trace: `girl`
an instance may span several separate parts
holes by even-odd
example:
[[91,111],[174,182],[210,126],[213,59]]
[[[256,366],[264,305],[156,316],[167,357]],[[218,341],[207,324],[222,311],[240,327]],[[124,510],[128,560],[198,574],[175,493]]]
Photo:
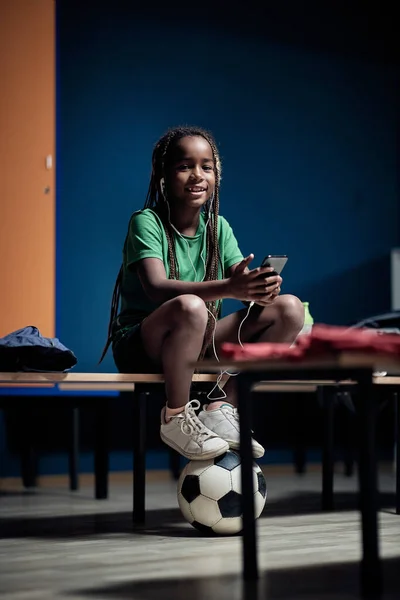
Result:
[[[188,366],[206,355],[213,356],[213,344],[218,352],[222,342],[237,342],[239,326],[248,313],[241,329],[241,340],[247,342],[262,341],[292,343],[302,328],[304,320],[304,309],[299,299],[291,295],[280,295],[281,277],[269,274],[271,267],[247,269],[254,255],[243,258],[231,228],[225,219],[219,215],[221,168],[219,153],[212,135],[203,129],[192,127],[170,129],[157,143],[153,152],[151,179],[144,209],[132,214],[123,250],[123,260],[114,291],[107,343],[103,357],[111,341],[116,366],[120,372],[164,372],[166,403],[161,415],[161,439],[190,460],[205,460],[239,447],[239,432],[234,383],[232,377],[225,386],[227,397],[224,401],[212,401],[197,414],[200,403],[189,399],[193,368]],[[221,302],[226,297],[252,304],[247,308],[220,319]],[[254,458],[264,455],[264,448],[253,439]],[[117,315],[120,298],[122,308]]]

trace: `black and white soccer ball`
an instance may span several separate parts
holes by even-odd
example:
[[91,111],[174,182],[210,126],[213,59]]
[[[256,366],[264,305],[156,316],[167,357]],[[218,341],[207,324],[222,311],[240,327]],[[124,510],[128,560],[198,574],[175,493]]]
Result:
[[[178,502],[184,518],[196,528],[204,533],[231,534],[239,533],[242,529],[241,482],[241,469],[240,456],[235,452],[230,451],[214,459],[203,461],[191,461],[184,468],[178,482]],[[265,505],[267,494],[266,482],[263,473],[257,464],[253,462],[254,499],[256,519],[260,516]]]

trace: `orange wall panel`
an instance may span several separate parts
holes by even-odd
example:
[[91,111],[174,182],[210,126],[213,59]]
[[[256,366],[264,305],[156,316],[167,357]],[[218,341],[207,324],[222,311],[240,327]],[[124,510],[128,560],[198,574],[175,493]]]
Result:
[[[0,0],[0,336],[26,325],[36,325],[45,336],[54,336],[55,322],[55,137],[55,0]],[[46,156],[52,156],[52,169],[46,168]]]

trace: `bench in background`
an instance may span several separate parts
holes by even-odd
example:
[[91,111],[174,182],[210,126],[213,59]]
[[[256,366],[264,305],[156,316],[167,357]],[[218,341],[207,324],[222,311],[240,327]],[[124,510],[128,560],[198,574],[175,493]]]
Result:
[[[75,373],[34,373],[18,372],[16,373],[0,373],[0,386],[13,387],[37,386],[42,387],[57,386],[60,391],[115,391],[132,393],[133,413],[133,469],[134,473],[133,486],[133,519],[135,523],[143,523],[145,518],[145,469],[146,447],[146,403],[153,387],[164,383],[163,374]],[[333,470],[334,466],[333,433],[334,397],[351,388],[351,382],[319,381],[292,381],[278,380],[258,383],[254,388],[254,392],[317,392],[323,411],[324,438],[322,468],[323,473],[322,500],[322,510],[333,510]],[[95,410],[95,499],[104,499],[108,497],[108,410],[109,398],[97,402]],[[77,470],[79,449],[78,437],[79,427],[79,416],[76,397],[69,397],[68,401],[73,410],[71,443],[69,459],[70,487],[73,491],[78,489],[78,474]],[[207,386],[216,382],[218,374],[194,374],[193,382]],[[179,477],[180,457],[176,452],[171,450],[170,455],[170,467],[175,478]],[[374,383],[388,385],[395,389],[400,385],[400,377],[376,377]],[[352,457],[350,457],[346,469],[349,476],[352,471]],[[400,430],[400,411],[397,412],[397,434]],[[400,494],[397,494],[396,509],[400,512]],[[399,473],[397,469],[397,489],[400,490]]]

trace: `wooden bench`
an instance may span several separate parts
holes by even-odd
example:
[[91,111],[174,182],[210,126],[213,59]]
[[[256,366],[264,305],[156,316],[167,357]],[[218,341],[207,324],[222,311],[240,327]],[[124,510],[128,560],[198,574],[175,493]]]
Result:
[[[0,373],[0,387],[56,387],[62,391],[101,392],[106,391],[129,392],[133,394],[133,403],[135,415],[134,430],[134,466],[141,479],[141,457],[145,447],[145,428],[138,425],[145,422],[145,404],[139,400],[141,392],[147,395],[153,387],[164,383],[164,376],[160,374],[126,374],[104,373],[33,373],[20,372],[16,373]],[[95,499],[104,499],[108,497],[108,487],[107,400],[97,402],[94,408],[96,423],[95,428]],[[79,411],[72,398],[69,403],[72,407],[72,415],[69,457],[69,469],[70,489],[75,492],[78,488],[79,428]],[[258,386],[256,391],[289,392],[308,393],[317,391],[315,383],[276,381],[278,382],[267,382]],[[35,483],[32,465],[32,450],[28,442],[25,451],[22,455],[22,476],[25,487],[33,487]],[[169,448],[170,469],[174,478],[178,479],[181,467],[181,459],[178,453]],[[305,450],[299,444],[295,449],[295,468],[298,473],[304,472]],[[192,381],[202,384],[215,384],[218,374],[195,374]],[[220,382],[221,388],[226,383],[226,375]]]
[[[132,393],[133,415],[133,469],[134,473],[133,492],[133,519],[135,523],[143,523],[145,519],[145,469],[146,447],[146,409],[147,399],[153,387],[164,383],[164,376],[160,374],[76,373],[37,373],[14,372],[0,374],[0,387],[56,387],[62,391],[112,391]],[[324,436],[322,471],[322,509],[331,510],[333,506],[333,407],[332,396],[354,384],[347,381],[326,380],[290,381],[284,380],[263,381],[254,386],[254,392],[275,392],[318,393],[323,410]],[[106,499],[108,495],[108,442],[107,444],[109,398],[96,402],[95,411],[95,499]],[[71,445],[69,458],[70,488],[75,491],[78,487],[77,470],[79,448],[78,441],[79,419],[76,397],[70,397],[68,402],[72,407],[73,412]],[[193,375],[193,382],[210,386],[217,382],[218,373],[206,373]],[[400,386],[400,377],[375,377],[374,384]],[[171,469],[176,477],[179,471],[179,455],[171,450]],[[223,385],[227,378],[225,377],[220,384]],[[0,400],[0,405],[4,400],[4,395]]]
[[[134,522],[143,522],[145,507],[145,463],[146,441],[146,401],[152,388],[164,384],[163,374],[80,373],[71,372],[63,373],[0,372],[0,387],[17,388],[33,387],[38,388],[57,388],[61,391],[100,391],[112,391],[132,393],[133,415],[133,428],[134,514]],[[108,498],[108,412],[109,398],[106,397],[95,404],[95,445],[94,452],[95,498],[100,500]],[[69,397],[68,404],[72,406],[72,431],[69,458],[70,490],[78,489],[77,469],[79,449],[78,438],[79,425],[78,402],[77,397]],[[218,373],[193,374],[192,383],[211,386],[217,382]],[[176,452],[170,451],[171,468],[177,476],[179,456]],[[28,486],[32,485],[32,478],[28,476],[25,482]],[[0,396],[0,406],[5,404],[5,396]],[[221,386],[225,384],[226,378],[221,381]],[[22,468],[23,472],[30,470]]]
[[[356,382],[352,381],[316,380],[309,379],[307,380],[275,380],[258,382],[253,387],[253,392],[315,392],[322,410],[322,430],[323,434],[322,455],[322,485],[321,508],[325,511],[331,511],[334,507],[334,494],[333,490],[335,453],[334,452],[334,418],[335,408],[343,395],[350,394]],[[398,466],[400,462],[400,398],[398,392],[400,385],[400,376],[382,376],[378,375],[373,377],[374,386],[384,387],[390,393],[393,399],[395,409],[396,455],[394,462],[396,477],[396,490],[395,505],[396,513],[400,515],[400,470]],[[354,439],[354,429],[347,424],[348,429],[345,441],[344,472],[347,477],[353,475],[354,459],[353,445]],[[301,468],[303,457],[299,456],[295,463]],[[299,449],[303,451],[300,444]]]
[[[307,357],[296,361],[274,359],[256,360],[228,360],[221,362],[206,360],[195,365],[209,372],[232,368],[240,373],[237,379],[241,447],[240,448],[243,519],[242,544],[243,569],[242,576],[245,581],[258,580],[258,562],[256,525],[254,517],[254,498],[252,465],[251,424],[252,396],[256,384],[267,381],[283,380],[286,382],[300,380],[308,382],[314,380],[320,382],[331,380],[337,383],[338,390],[354,381],[357,397],[359,466],[358,470],[359,488],[359,507],[361,519],[362,541],[362,558],[360,562],[360,583],[362,597],[375,598],[381,597],[383,589],[383,580],[382,567],[379,551],[378,500],[375,434],[377,413],[376,382],[374,375],[378,370],[389,372],[397,377],[391,382],[397,389],[400,372],[400,356],[392,356],[369,353],[343,352]],[[396,391],[396,404],[399,409],[398,395]],[[399,483],[398,473],[395,484]],[[398,449],[396,458],[400,459]]]

